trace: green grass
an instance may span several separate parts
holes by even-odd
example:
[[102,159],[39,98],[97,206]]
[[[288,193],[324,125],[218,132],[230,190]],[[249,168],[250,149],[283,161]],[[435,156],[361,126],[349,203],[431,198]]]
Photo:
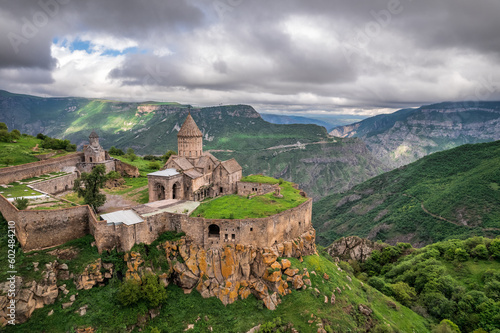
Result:
[[[133,161],[128,158],[124,155],[125,156],[113,156],[113,157],[122,161],[128,164],[135,166],[139,169],[141,176],[147,176],[147,174],[154,172],[159,170],[149,168],[151,161],[145,160],[139,156]],[[162,162],[159,163],[162,165]]]
[[9,184],[13,187],[5,188],[1,188],[0,186],[0,194],[7,198],[12,198],[26,196],[41,195],[41,193],[30,188],[27,185],[23,184],[19,184],[18,182],[14,182]]
[[244,177],[239,181],[242,182],[257,183],[274,184],[278,184],[279,182],[279,180],[274,178],[261,175],[251,175],[249,176]]
[[191,215],[194,217],[200,216],[205,218],[220,219],[232,219],[255,218],[260,218],[270,216],[295,207],[308,200],[300,195],[300,191],[293,188],[291,183],[285,182],[280,186],[283,198],[278,198],[274,196],[274,192],[265,195],[249,198],[237,195],[227,195],[201,204]]
[[51,151],[44,151],[41,149],[35,153],[31,149],[37,145],[35,144],[39,144],[43,141],[30,136],[23,136],[15,143],[10,143],[0,142],[0,167],[6,167],[5,158],[11,158],[12,162],[8,166],[22,164],[39,161],[34,155],[50,152]]

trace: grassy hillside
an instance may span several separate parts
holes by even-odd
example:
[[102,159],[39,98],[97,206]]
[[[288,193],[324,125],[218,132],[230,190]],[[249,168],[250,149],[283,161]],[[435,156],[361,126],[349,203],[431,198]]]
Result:
[[[311,273],[312,288],[294,292],[284,297],[275,311],[267,310],[263,304],[252,295],[245,300],[239,300],[225,307],[217,298],[203,299],[196,290],[186,295],[180,288],[170,284],[167,289],[167,300],[158,311],[158,315],[150,320],[148,303],[141,301],[134,305],[124,306],[116,298],[126,266],[123,260],[123,253],[115,253],[99,255],[95,247],[91,247],[92,237],[87,236],[57,248],[64,249],[71,247],[76,256],[71,260],[61,259],[49,253],[52,249],[29,254],[17,253],[17,271],[26,281],[41,279],[41,271],[34,272],[32,261],[38,261],[40,267],[56,259],[61,263],[67,263],[71,272],[79,273],[88,264],[101,257],[103,262],[113,262],[116,268],[111,279],[103,287],[96,286],[89,290],[76,290],[72,279],[62,281],[58,281],[58,285],[66,284],[69,294],[60,296],[55,303],[36,310],[28,322],[20,325],[5,327],[4,332],[49,332],[53,333],[74,331],[78,328],[94,327],[99,332],[167,332],[171,333],[184,332],[189,324],[193,325],[191,332],[246,332],[256,325],[263,324],[262,332],[276,332],[276,328],[283,332],[290,332],[291,325],[300,332],[317,332],[320,324],[328,332],[363,332],[369,329],[376,332],[429,332],[429,322],[409,309],[395,302],[375,289],[353,278],[351,283],[345,271],[340,272],[336,265],[322,256],[307,256],[302,263],[292,258],[292,266],[301,270],[306,267]],[[341,288],[342,294],[336,293],[336,304],[324,303],[324,295],[331,296],[335,288]],[[68,297],[79,292],[75,302],[69,307],[63,310],[62,303],[68,302]],[[0,265],[4,267],[7,256],[5,247],[0,247]],[[5,221],[1,220],[0,242],[6,243]],[[374,312],[368,316],[363,315],[358,308],[360,304],[368,307]],[[88,308],[85,315],[81,316],[76,311],[87,304]],[[329,280],[322,279],[325,273],[329,275]],[[153,247],[149,247],[149,253],[153,253]],[[141,252],[146,259],[148,254]],[[170,239],[177,237],[171,234]]]
[[416,162],[376,177],[356,186],[346,193],[331,195],[314,204],[313,211],[313,223],[319,233],[319,242],[326,245],[341,236],[356,235],[375,240],[380,240],[394,244],[398,241],[409,242],[417,246],[452,238],[465,238],[475,235],[494,236],[500,234],[500,141],[490,143],[466,145],[450,150],[429,155]]
[[20,138],[11,142],[0,142],[0,168],[9,166],[35,162],[40,160],[36,158],[36,155],[55,153],[54,158],[70,153],[63,150],[44,149],[38,146],[43,142],[35,137],[27,135],[22,135]]
[[[352,263],[356,275],[387,295],[393,297],[422,315],[431,317],[437,322],[447,318],[459,326],[462,332],[500,332],[500,238],[493,240],[480,237],[475,237],[463,241],[455,240],[440,242],[413,251],[408,255],[402,255],[408,252],[406,244],[399,244],[395,247],[387,247],[380,252],[375,250],[365,263]],[[475,331],[480,329],[484,331]]]

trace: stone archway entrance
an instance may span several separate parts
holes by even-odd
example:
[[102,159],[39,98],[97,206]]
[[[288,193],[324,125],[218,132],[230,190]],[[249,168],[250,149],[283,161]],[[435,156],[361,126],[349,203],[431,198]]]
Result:
[[156,194],[157,200],[165,200],[165,188],[164,186],[160,184],[156,184]]
[[209,226],[208,231],[208,237],[211,238],[220,238],[220,230],[219,226],[213,224]]
[[180,187],[179,183],[175,183],[172,187],[172,199],[181,199],[180,196]]

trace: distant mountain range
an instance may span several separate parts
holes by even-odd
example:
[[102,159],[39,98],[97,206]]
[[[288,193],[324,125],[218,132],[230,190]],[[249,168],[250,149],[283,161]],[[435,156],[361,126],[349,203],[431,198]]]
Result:
[[462,239],[477,235],[494,237],[500,234],[500,141],[489,143],[469,144],[445,151],[432,154],[413,163],[376,177],[354,187],[345,193],[330,195],[319,201],[313,206],[313,223],[316,229],[319,243],[327,246],[334,240],[344,236],[354,235],[393,244],[400,242],[408,242],[415,246],[421,246],[446,239],[457,238]]
[[448,149],[469,143],[476,143],[500,140],[500,102],[470,102],[456,103],[446,102],[422,107],[415,109],[403,109],[392,114],[375,116],[350,125],[337,127],[330,132],[331,135],[344,138],[351,137],[361,138],[367,145],[371,152],[389,168],[395,168],[412,162],[431,153]]
[[296,182],[314,199],[334,192],[345,191],[354,185],[370,178],[385,170],[379,161],[374,158],[360,139],[332,139],[324,127],[308,124],[277,125],[267,122],[249,105],[235,105],[199,108],[173,103],[144,102],[140,103],[80,98],[43,98],[0,91],[0,122],[5,122],[10,129],[18,129],[23,133],[35,135],[40,132],[54,137],[69,139],[80,147],[87,142],[90,131],[97,130],[103,147],[134,148],[137,154],[164,154],[168,149],[177,150],[177,133],[189,111],[204,135],[204,149],[221,158],[235,157],[243,167],[245,174],[261,173]]

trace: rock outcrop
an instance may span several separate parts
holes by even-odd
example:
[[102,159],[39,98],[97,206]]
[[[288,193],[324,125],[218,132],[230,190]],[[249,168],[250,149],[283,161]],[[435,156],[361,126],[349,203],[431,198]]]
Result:
[[365,239],[355,236],[351,236],[349,237],[341,238],[332,243],[329,247],[326,248],[327,253],[333,257],[342,260],[348,260],[365,261],[371,254],[375,250],[380,250],[389,245],[381,243],[378,243]]
[[[298,289],[302,288],[309,275],[307,271],[300,274],[299,270],[293,267],[289,259],[277,259],[281,257],[292,257],[301,260],[303,256],[316,253],[315,240],[315,230],[311,229],[295,240],[281,243],[269,248],[259,248],[234,244],[207,250],[195,244],[188,238],[184,237],[176,241],[167,241],[159,246],[164,249],[169,265],[169,272],[156,272],[165,285],[167,279],[174,282],[188,293],[195,289],[205,298],[212,297],[217,297],[226,305],[235,302],[238,298],[245,299],[251,294],[262,300],[268,309],[274,310],[281,301],[279,297],[291,293],[291,288]],[[128,269],[125,277],[138,279],[147,272],[154,268],[144,267],[144,262],[138,253],[132,252],[124,256]]]
[[[56,261],[46,264],[46,268],[42,273],[43,278],[40,282],[32,281],[24,284],[22,277],[16,277],[15,284],[16,295],[15,300],[15,324],[21,324],[28,320],[35,309],[42,308],[48,304],[53,304],[59,295],[59,290],[56,283],[58,272],[61,268]],[[0,326],[5,326],[11,318],[9,317],[10,309],[10,300],[7,296],[6,292],[9,288],[9,284],[1,284],[0,289],[6,294],[0,297]]]

